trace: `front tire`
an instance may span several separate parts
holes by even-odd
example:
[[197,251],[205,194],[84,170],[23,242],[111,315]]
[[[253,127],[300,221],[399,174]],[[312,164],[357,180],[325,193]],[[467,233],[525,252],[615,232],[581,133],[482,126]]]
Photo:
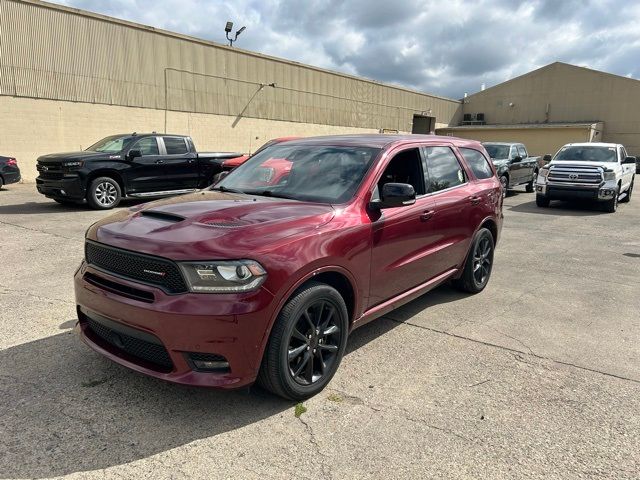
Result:
[[603,203],[603,210],[608,213],[614,213],[617,211],[618,203],[618,199],[619,193],[616,188],[616,191],[612,199],[609,200]]
[[457,289],[474,294],[481,292],[487,285],[491,275],[494,253],[494,241],[493,236],[487,228],[481,228],[477,233],[473,242],[465,264],[462,276],[453,282]]
[[106,210],[114,208],[120,203],[122,196],[121,190],[117,181],[110,177],[99,177],[92,181],[88,189],[86,197],[87,201],[91,208],[101,210]]
[[548,198],[543,195],[536,195],[536,205],[539,207],[545,208],[549,207],[550,203],[550,202],[549,198]]
[[525,188],[527,193],[533,193],[535,189],[535,182],[537,178],[538,174],[538,171],[536,170],[533,175],[533,176],[532,180],[528,183],[527,183]]
[[502,187],[502,199],[506,198],[508,190],[509,182],[508,176],[504,175],[501,175],[499,179]]
[[264,388],[279,396],[294,400],[302,400],[318,394],[329,382],[337,370],[345,350],[349,325],[348,314],[344,300],[337,290],[328,285],[316,282],[310,282],[291,297],[279,314],[269,338],[258,377],[258,383]]

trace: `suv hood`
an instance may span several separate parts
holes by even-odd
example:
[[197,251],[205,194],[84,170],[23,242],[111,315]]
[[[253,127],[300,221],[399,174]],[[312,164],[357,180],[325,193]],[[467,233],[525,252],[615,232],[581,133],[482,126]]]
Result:
[[38,157],[37,161],[42,164],[54,164],[63,161],[90,160],[119,159],[123,157],[119,154],[108,154],[99,152],[85,151],[80,151],[78,152],[72,152],[49,154]]
[[327,223],[334,217],[335,212],[331,205],[302,202],[292,200],[227,193],[216,191],[203,191],[195,193],[156,201],[116,213],[93,225],[87,233],[88,238],[116,247],[178,260],[208,260],[242,258],[251,258],[257,252],[267,250],[289,237],[301,234],[305,235]]

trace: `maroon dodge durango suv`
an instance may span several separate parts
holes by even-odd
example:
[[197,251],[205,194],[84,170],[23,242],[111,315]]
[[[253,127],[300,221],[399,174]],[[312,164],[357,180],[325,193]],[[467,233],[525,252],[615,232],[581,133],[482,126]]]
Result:
[[485,149],[479,142],[431,135],[350,135],[299,139],[276,144],[254,156],[214,186],[206,190],[125,209],[92,225],[86,233],[85,258],[74,277],[80,336],[94,350],[126,367],[170,382],[233,389],[256,381],[276,394],[291,399],[304,399],[322,390],[337,371],[350,331],[450,280],[460,289],[474,294],[483,290],[488,282],[503,218],[501,187]]

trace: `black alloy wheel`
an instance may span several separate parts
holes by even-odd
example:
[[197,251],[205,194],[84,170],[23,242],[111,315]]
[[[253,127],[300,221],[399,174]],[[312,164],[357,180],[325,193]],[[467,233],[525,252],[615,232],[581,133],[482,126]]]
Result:
[[320,392],[329,382],[337,370],[345,350],[349,327],[348,312],[343,298],[337,290],[330,286],[319,282],[309,282],[295,293],[283,307],[272,329],[257,380],[260,385],[275,394],[288,399],[301,400],[308,398]]
[[485,288],[489,281],[492,272],[494,252],[494,239],[492,233],[486,228],[481,228],[477,233],[475,237],[465,263],[462,275],[459,279],[454,280],[454,285],[459,289],[466,292],[475,294],[480,292]]
[[474,279],[477,285],[484,285],[488,279],[491,271],[493,256],[493,246],[490,238],[484,236],[475,246],[473,257],[473,273]]

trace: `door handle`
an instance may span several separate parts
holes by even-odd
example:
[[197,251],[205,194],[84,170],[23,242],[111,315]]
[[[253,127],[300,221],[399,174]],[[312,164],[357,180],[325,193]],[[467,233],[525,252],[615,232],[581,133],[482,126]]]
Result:
[[420,215],[420,216],[421,221],[427,221],[431,218],[432,218],[435,213],[433,210],[429,210],[424,212]]
[[476,205],[480,203],[481,201],[481,197],[479,196],[473,196],[469,197],[471,204]]
[[164,160],[156,160],[156,162],[154,163],[159,164],[163,164],[164,162]]

